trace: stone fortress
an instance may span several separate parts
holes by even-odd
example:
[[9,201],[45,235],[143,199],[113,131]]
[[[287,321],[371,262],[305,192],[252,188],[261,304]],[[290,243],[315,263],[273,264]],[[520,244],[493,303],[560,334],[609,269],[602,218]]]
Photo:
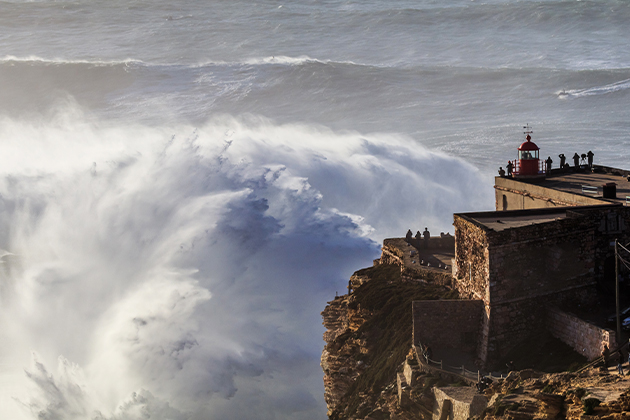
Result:
[[[606,344],[611,350],[617,347],[616,333],[601,323],[594,322],[589,314],[601,313],[600,296],[615,289],[615,240],[624,245],[630,242],[630,206],[630,172],[592,164],[593,154],[574,156],[574,166],[569,166],[560,155],[562,168],[552,169],[550,157],[545,163],[539,157],[540,150],[531,140],[531,131],[526,131],[526,140],[518,149],[518,159],[507,164],[507,174],[502,168],[495,179],[496,211],[454,214],[455,236],[429,237],[428,231],[404,238],[384,240],[381,258],[375,264],[400,264],[403,279],[448,284],[459,292],[459,300],[417,301],[413,304],[413,342],[417,352],[430,347],[436,359],[456,354],[484,369],[496,367],[515,346],[522,345],[542,329],[546,329],[589,359],[597,358]],[[606,309],[608,314],[616,312],[614,303]]]
[[[499,176],[495,178],[495,211],[453,214],[454,236],[446,232],[432,237],[428,228],[402,238],[385,239],[375,266],[354,272],[348,284],[348,294],[335,297],[322,312],[326,342],[321,361],[329,419],[337,420],[356,419],[388,419],[463,420],[489,413],[491,419],[503,407],[508,419],[554,418],[562,409],[582,411],[582,402],[555,395],[550,381],[565,381],[562,386],[573,392],[570,376],[581,378],[589,393],[613,395],[618,386],[606,373],[583,373],[599,363],[605,345],[613,352],[627,342],[627,331],[622,333],[615,308],[630,306],[630,270],[630,218],[630,171],[593,164],[593,152],[573,156],[573,166],[560,154],[560,168],[553,168],[551,158],[541,161],[540,150],[526,130],[526,140],[518,147],[518,158],[499,170]],[[563,369],[581,364],[579,373],[543,377],[533,369]],[[524,382],[532,386],[531,395],[512,396]],[[488,393],[479,392],[493,380],[497,386]],[[540,414],[553,405],[554,409],[550,417]],[[579,354],[592,362],[585,365]],[[563,400],[560,406],[547,403]],[[622,318],[630,316],[624,309]]]

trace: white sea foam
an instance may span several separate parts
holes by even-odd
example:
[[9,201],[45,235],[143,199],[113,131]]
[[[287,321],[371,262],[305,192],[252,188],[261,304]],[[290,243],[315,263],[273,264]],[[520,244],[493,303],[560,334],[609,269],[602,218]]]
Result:
[[12,62],[29,63],[54,64],[58,65],[73,64],[86,64],[100,66],[121,65],[119,64],[128,65],[132,64],[137,65],[142,65],[146,64],[139,60],[129,58],[121,60],[91,60],[71,59],[55,57],[57,58],[45,58],[33,55],[23,56],[6,55],[0,58],[0,63],[8,63]]
[[557,93],[559,96],[580,98],[581,97],[591,96],[598,95],[603,95],[625,90],[630,89],[630,79],[626,79],[624,80],[601,86],[594,87],[582,89],[564,90]]
[[305,125],[276,125],[262,118],[215,117],[202,127],[151,128],[140,126],[114,127],[87,119],[78,111],[67,110],[48,122],[0,120],[0,165],[3,175],[0,185],[0,248],[3,252],[0,322],[0,341],[12,344],[1,348],[0,359],[12,361],[0,372],[2,392],[16,398],[0,408],[0,417],[18,419],[36,415],[51,419],[134,419],[142,412],[162,419],[275,418],[308,419],[321,417],[324,410],[319,357],[322,330],[319,313],[334,291],[342,291],[349,275],[377,255],[377,240],[405,231],[409,220],[447,230],[452,210],[487,204],[491,190],[479,190],[480,175],[474,168],[447,156],[425,150],[404,137],[337,132]]
[[281,65],[294,66],[312,63],[327,64],[343,64],[360,66],[383,67],[392,67],[388,65],[371,64],[359,63],[354,61],[346,60],[316,59],[305,55],[295,57],[282,55],[270,56],[246,58],[241,61],[205,60],[194,66],[195,67],[220,66],[265,65]]
[[[623,166],[628,157],[623,148],[630,131],[624,92],[629,75],[628,9],[615,0],[594,3],[497,1],[492,4],[463,1],[446,5],[436,2],[293,2],[280,8],[273,2],[178,0],[143,2],[29,2],[5,0],[1,16],[0,101],[0,418],[5,419],[272,419],[322,419],[326,416],[319,359],[322,348],[320,311],[336,291],[343,292],[352,271],[370,264],[383,238],[426,227],[434,233],[452,230],[452,212],[493,208],[491,172],[514,155],[525,121],[533,125],[542,154],[554,156],[570,148],[595,151],[597,163]],[[565,86],[581,99],[558,101],[548,93]]]

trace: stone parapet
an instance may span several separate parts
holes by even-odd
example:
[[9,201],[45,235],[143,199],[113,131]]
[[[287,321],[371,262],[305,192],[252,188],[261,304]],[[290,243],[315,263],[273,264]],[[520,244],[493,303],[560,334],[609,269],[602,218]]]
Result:
[[481,340],[478,354],[481,359],[488,362],[488,367],[492,367],[496,361],[504,357],[515,347],[522,344],[523,340],[546,328],[547,320],[545,313],[548,306],[572,307],[573,305],[582,304],[584,308],[592,300],[596,293],[594,284],[541,294],[534,299],[517,299],[490,306],[488,320],[484,325],[485,328],[483,334],[486,338]]
[[612,350],[617,347],[616,333],[612,330],[599,327],[572,314],[551,306],[547,308],[547,328],[554,336],[573,348],[577,352],[583,355],[589,360],[593,360],[600,356],[605,344]]

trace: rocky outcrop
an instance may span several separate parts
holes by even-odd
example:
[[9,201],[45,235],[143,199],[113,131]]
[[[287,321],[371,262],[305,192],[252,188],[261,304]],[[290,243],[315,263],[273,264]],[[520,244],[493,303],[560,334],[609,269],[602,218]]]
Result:
[[[369,419],[390,418],[395,412],[399,419],[416,418],[422,410],[430,417],[430,408],[420,408],[418,402],[430,388],[421,388],[421,392],[409,393],[409,398],[405,397],[405,403],[401,405],[397,382],[398,372],[403,373],[403,364],[411,348],[412,328],[411,304],[415,300],[454,298],[454,292],[440,284],[402,282],[400,266],[392,264],[377,264],[376,266],[358,271],[351,278],[349,284],[349,294],[337,297],[329,302],[322,314],[325,329],[324,338],[326,344],[322,353],[321,364],[324,374],[325,398],[328,408],[328,416],[332,419]],[[410,379],[413,375],[407,371],[407,375]]]
[[603,368],[587,371],[579,374],[571,373],[542,374],[528,370],[511,373],[506,379],[498,381],[485,392],[490,401],[488,408],[476,419],[481,420],[529,420],[538,419],[545,420],[564,419],[571,420],[599,418],[609,420],[630,419],[630,379],[616,374],[614,370],[609,371]]
[[[410,281],[406,279],[393,246],[374,267],[359,270],[350,279],[347,294],[330,301],[322,313],[323,318],[325,347],[320,362],[324,372],[325,397],[330,420],[464,420],[471,418],[478,420],[552,420],[564,418],[572,420],[600,417],[606,420],[630,420],[630,381],[606,370],[593,370],[583,373],[543,374],[530,369],[512,372],[507,378],[495,381],[484,395],[477,394],[468,382],[440,370],[433,370],[422,365],[412,350],[412,302],[442,299],[457,299],[457,293],[442,282],[427,278],[422,281]],[[573,350],[542,329],[524,346],[518,346],[507,355],[517,368],[529,366],[555,371],[586,362],[580,355],[572,359]],[[487,400],[487,408],[479,413]],[[440,323],[426,319],[422,322]]]
[[323,323],[327,330],[324,334],[324,339],[327,344],[322,353],[321,364],[324,374],[325,400],[327,404],[329,417],[338,407],[340,402],[356,379],[366,367],[360,356],[368,351],[363,340],[350,336],[353,332],[357,331],[370,315],[370,313],[359,308],[349,309],[348,303],[353,299],[353,295],[344,295],[330,302],[322,313]]

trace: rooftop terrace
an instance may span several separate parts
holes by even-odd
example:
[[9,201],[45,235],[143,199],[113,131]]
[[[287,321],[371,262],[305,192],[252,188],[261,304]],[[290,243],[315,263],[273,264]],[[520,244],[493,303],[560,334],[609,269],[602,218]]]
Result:
[[[586,211],[594,208],[591,206],[576,206],[572,207],[562,207],[503,211],[494,211],[463,213],[454,214],[456,216],[461,217],[470,221],[487,230],[499,232],[507,229],[524,227],[534,225],[552,222],[559,220],[566,219],[568,212],[575,212]],[[611,203],[607,202],[603,202],[603,206],[617,207],[621,204],[617,202]]]
[[[537,182],[536,184],[542,187],[571,193],[591,196],[612,202],[626,202],[626,196],[630,197],[630,182],[627,177],[630,173],[629,171],[596,165],[594,165],[593,172],[585,170],[578,172],[573,172],[572,168],[568,170],[553,170],[548,175],[544,181]],[[609,183],[616,183],[616,199],[603,198],[603,191],[602,186]]]

